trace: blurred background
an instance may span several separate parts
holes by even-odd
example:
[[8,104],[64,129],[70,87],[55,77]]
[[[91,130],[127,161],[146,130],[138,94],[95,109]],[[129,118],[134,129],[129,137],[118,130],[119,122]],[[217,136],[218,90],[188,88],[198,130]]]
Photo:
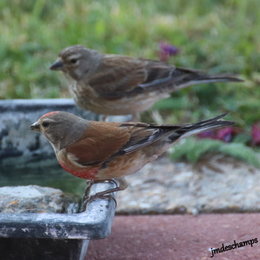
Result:
[[[208,151],[220,151],[242,159],[259,166],[256,154],[259,150],[260,140],[260,61],[260,25],[259,0],[240,0],[220,1],[204,0],[198,1],[176,0],[141,0],[122,1],[116,0],[76,0],[72,1],[68,0],[47,1],[43,0],[1,0],[0,5],[0,30],[1,34],[0,45],[0,99],[51,98],[70,97],[64,76],[59,73],[54,73],[48,70],[49,65],[55,60],[60,50],[70,45],[81,44],[105,53],[110,53],[164,60],[177,66],[203,70],[213,73],[227,73],[239,75],[246,82],[237,84],[227,84],[221,83],[191,87],[172,94],[171,98],[163,100],[156,104],[154,108],[158,110],[165,123],[174,123],[191,122],[216,115],[223,112],[230,112],[227,118],[237,122],[237,126],[224,131],[200,136],[203,140],[192,138],[179,144],[172,155],[174,159],[184,158],[193,161],[199,160],[200,155]],[[153,119],[148,111],[142,119],[148,121]]]

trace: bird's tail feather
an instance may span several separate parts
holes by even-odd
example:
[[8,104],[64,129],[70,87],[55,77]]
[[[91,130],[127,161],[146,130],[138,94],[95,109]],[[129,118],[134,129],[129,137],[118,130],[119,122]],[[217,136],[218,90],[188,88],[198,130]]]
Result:
[[217,82],[243,82],[243,80],[237,77],[230,75],[209,75],[203,72],[196,70],[189,69],[183,68],[175,68],[167,76],[139,85],[140,88],[135,89],[133,92],[135,95],[137,90],[142,91],[147,91],[149,92],[153,90],[164,93],[166,92],[170,93],[189,86],[200,84],[212,83]]
[[169,138],[171,141],[175,141],[177,139],[187,137],[192,135],[197,134],[204,131],[211,130],[223,127],[234,125],[234,122],[221,119],[228,113],[224,113],[216,117],[206,120],[201,121],[194,124],[185,125],[181,127],[177,130],[175,130],[174,134],[169,136]]
[[243,80],[231,75],[209,75],[205,73],[199,71],[188,69],[181,68],[177,68],[175,69],[177,70],[173,71],[172,78],[176,80],[176,84],[174,85],[178,88],[177,89],[186,87],[191,85],[202,84],[218,82],[242,82]]
[[205,73],[195,70],[188,69],[182,68],[176,68],[172,73],[171,77],[174,81],[173,88],[173,90],[175,90],[189,86],[198,84],[202,84],[218,82],[242,82],[243,80],[231,75],[209,75]]

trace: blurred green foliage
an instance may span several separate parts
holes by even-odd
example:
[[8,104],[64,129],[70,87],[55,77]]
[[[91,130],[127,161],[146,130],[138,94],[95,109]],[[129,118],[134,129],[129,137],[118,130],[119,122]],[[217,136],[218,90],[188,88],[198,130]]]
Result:
[[[114,0],[76,0],[72,1],[66,0],[49,1],[39,0],[1,0],[0,5],[0,29],[1,33],[0,50],[0,98],[35,98],[44,97],[48,98],[69,96],[64,78],[60,74],[49,71],[48,67],[62,48],[75,44],[82,44],[102,52],[123,54],[156,59],[159,41],[166,41],[180,48],[182,53],[170,61],[178,66],[202,69],[214,73],[228,72],[241,75],[247,81],[242,84],[219,84],[204,86],[197,86],[175,93],[171,99],[160,102],[156,108],[169,111],[170,121],[174,121],[195,119],[218,113],[221,110],[231,111],[241,126],[253,122],[260,118],[260,89],[258,85],[260,81],[260,29],[259,0],[244,0],[219,1],[205,0],[197,1],[177,0],[173,1],[141,0],[124,1]],[[196,112],[191,114],[191,110]]]
[[198,1],[178,0],[133,0],[129,1],[111,0],[59,0],[55,1],[35,0],[0,0],[0,7],[0,98],[4,99],[13,98],[40,98],[69,97],[66,81],[62,75],[48,70],[49,65],[55,60],[59,51],[65,47],[75,44],[80,44],[107,53],[114,53],[156,59],[158,58],[158,45],[159,41],[165,41],[181,49],[181,53],[169,61],[178,66],[206,70],[212,73],[232,73],[240,75],[246,82],[237,84],[225,83],[196,86],[174,93],[171,98],[159,102],[155,107],[159,109],[163,116],[165,122],[176,123],[194,121],[205,118],[227,111],[231,112],[230,118],[236,121],[238,125],[248,130],[252,124],[260,119],[260,10],[260,0],[234,0],[224,1],[202,0]]
[[192,138],[185,139],[180,142],[173,147],[170,155],[172,159],[177,160],[184,159],[190,162],[195,163],[204,155],[210,153],[222,153],[242,160],[256,167],[260,168],[260,154],[255,153],[250,147],[245,146],[245,144],[236,142],[232,143],[223,143],[222,141],[209,139],[198,139],[191,137]]

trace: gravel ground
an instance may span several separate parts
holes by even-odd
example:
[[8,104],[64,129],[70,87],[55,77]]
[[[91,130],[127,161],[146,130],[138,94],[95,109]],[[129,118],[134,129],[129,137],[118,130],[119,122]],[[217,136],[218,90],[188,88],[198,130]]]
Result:
[[174,163],[165,157],[145,166],[141,171],[136,174],[127,177],[129,186],[126,190],[119,192],[117,199],[118,203],[117,212],[123,214],[166,213],[190,213],[195,214],[199,213],[226,212],[256,212],[260,210],[260,170],[238,160],[222,155],[216,155],[209,157],[205,157],[195,166],[184,163]]

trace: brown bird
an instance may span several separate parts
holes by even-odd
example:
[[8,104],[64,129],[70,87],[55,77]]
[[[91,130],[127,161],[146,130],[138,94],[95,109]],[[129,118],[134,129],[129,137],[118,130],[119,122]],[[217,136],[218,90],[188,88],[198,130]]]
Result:
[[48,140],[54,149],[59,164],[68,172],[78,177],[94,181],[98,181],[116,179],[119,183],[118,187],[102,192],[97,193],[95,196],[101,196],[116,191],[125,189],[127,186],[123,178],[124,176],[132,174],[136,172],[149,162],[154,160],[163,153],[174,143],[180,139],[209,129],[213,129],[231,125],[234,122],[222,120],[226,113],[213,118],[193,124],[179,125],[156,125],[138,122],[130,122],[122,123],[89,121],[66,112],[54,111],[44,115],[31,125],[31,129],[41,132]]
[[92,111],[98,114],[109,115],[137,114],[150,108],[156,102],[163,98],[169,97],[171,93],[178,90],[192,85],[216,82],[237,82],[242,81],[235,77],[227,75],[209,75],[205,73],[189,69],[179,68],[159,61],[129,57],[127,56],[102,54],[94,50],[78,45],[67,48],[61,51],[58,58],[50,68],[52,70],[61,70],[70,82],[70,89],[76,102],[81,108]]

